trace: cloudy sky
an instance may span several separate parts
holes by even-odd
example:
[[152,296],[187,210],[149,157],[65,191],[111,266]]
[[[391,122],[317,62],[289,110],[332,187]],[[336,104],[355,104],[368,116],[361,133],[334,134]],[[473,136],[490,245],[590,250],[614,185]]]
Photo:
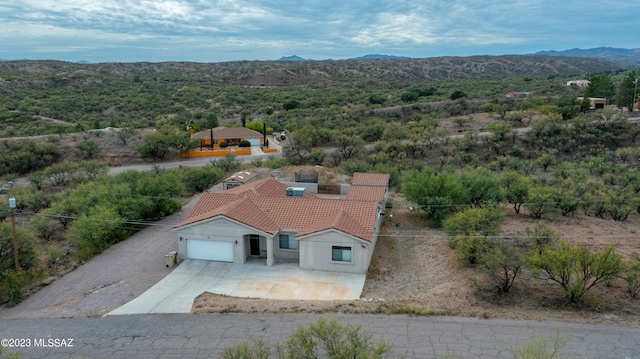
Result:
[[98,62],[175,61],[214,62],[240,60],[272,60],[293,54],[310,59],[344,59],[373,53],[414,57],[519,54],[575,48],[611,47],[640,48],[640,2],[633,0],[618,1],[612,0],[585,1],[567,0],[330,0],[5,0],[0,1],[0,59],[49,59]]

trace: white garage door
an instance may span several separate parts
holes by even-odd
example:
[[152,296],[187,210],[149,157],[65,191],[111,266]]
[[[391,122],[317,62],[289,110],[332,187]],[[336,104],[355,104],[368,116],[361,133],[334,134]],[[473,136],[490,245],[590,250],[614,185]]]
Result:
[[191,259],[197,259],[217,261],[228,262],[233,262],[233,243],[229,242],[222,242],[203,240],[199,240],[187,239],[187,257]]
[[251,146],[257,146],[261,145],[262,141],[260,138],[252,138],[247,140],[253,145]]

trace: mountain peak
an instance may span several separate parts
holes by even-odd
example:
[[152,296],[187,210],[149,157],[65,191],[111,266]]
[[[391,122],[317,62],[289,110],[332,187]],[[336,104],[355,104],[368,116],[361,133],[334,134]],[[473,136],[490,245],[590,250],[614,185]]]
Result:
[[290,56],[286,56],[282,57],[277,61],[308,61],[308,60],[303,58],[296,55],[292,55]]

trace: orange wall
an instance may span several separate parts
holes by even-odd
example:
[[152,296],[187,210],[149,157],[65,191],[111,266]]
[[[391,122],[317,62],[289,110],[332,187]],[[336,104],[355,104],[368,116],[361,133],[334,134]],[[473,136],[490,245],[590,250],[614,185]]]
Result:
[[251,148],[243,149],[238,149],[233,150],[231,149],[219,150],[221,149],[212,150],[208,149],[189,151],[191,152],[183,152],[181,155],[182,158],[197,157],[221,156],[225,156],[225,155],[234,153],[237,155],[250,155],[252,152]]
[[263,147],[262,150],[265,153],[272,153],[277,152],[277,148],[267,148]]

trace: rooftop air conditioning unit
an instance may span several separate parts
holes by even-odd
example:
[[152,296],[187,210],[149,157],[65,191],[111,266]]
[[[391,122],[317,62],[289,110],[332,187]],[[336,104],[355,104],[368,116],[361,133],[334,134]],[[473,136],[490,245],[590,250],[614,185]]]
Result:
[[295,197],[304,197],[305,193],[305,188],[303,187],[288,187],[286,190],[286,196]]

